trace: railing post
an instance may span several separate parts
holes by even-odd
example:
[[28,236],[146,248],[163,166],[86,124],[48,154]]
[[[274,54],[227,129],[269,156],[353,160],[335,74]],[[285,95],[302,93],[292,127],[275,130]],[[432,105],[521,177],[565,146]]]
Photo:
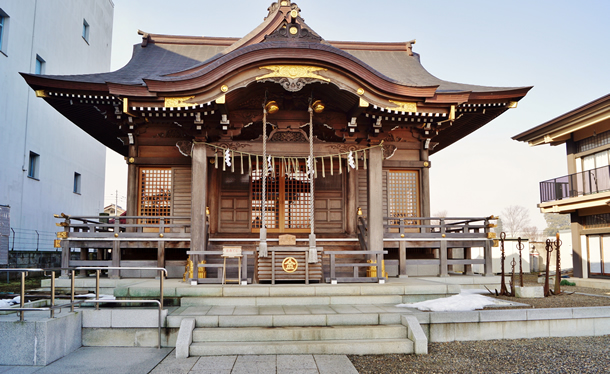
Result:
[[74,270],[70,270],[71,274],[71,312],[74,312],[74,308],[75,292],[75,272]]
[[440,273],[440,277],[448,277],[448,264],[447,251],[446,230],[445,221],[442,217],[440,220],[440,232],[441,236],[440,241],[439,255],[440,263],[440,267],[439,271]]
[[[25,294],[25,280],[26,272],[21,271],[21,275],[20,296],[20,308],[24,308]],[[24,311],[20,311],[20,321],[23,322],[25,316]]]
[[488,238],[489,229],[489,219],[485,219],[485,227],[484,231],[485,233],[485,237],[489,239],[485,240],[484,253],[485,264],[484,267],[484,276],[493,276],[493,269],[492,246],[493,241]]
[[[399,242],[399,278],[404,278],[408,277],[407,273],[406,262],[406,243],[403,239]],[[406,225],[406,219],[400,219],[399,222],[400,227],[399,232],[402,239],[404,238],[405,228],[402,226]]]
[[[96,300],[99,300],[100,291],[100,287],[99,283],[100,279],[100,271],[98,268],[96,271]],[[95,308],[97,310],[99,310],[99,303],[96,303]]]
[[52,308],[50,313],[50,317],[53,318],[54,318],[54,311],[53,307],[55,306],[55,271],[51,271],[51,296],[50,294],[51,300],[51,306]]

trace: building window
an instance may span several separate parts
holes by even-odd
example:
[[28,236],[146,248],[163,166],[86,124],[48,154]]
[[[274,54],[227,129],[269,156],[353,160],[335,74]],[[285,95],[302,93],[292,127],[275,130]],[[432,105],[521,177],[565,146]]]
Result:
[[[172,170],[169,168],[141,168],[139,172],[139,207],[138,211],[140,216],[147,216],[158,217],[171,215],[172,189]],[[142,220],[140,223],[156,224],[160,222],[158,218]],[[169,224],[169,221],[164,222]]]
[[8,20],[8,16],[1,8],[0,10],[0,51],[5,52],[6,52],[6,43],[5,39],[7,34]]
[[38,55],[36,57],[35,74],[42,75],[40,74],[44,74],[45,70],[45,65],[46,63],[44,59]]
[[[389,211],[389,217],[404,218],[419,216],[419,176],[417,171],[403,170],[390,170],[388,173],[388,180],[387,184]],[[392,224],[400,224],[399,220],[390,222]],[[414,224],[414,221],[409,221],[405,224]]]
[[35,179],[39,179],[39,170],[40,156],[34,152],[30,152],[29,156],[29,160],[28,177]]
[[76,172],[74,174],[73,188],[73,192],[77,194],[80,194],[81,192],[81,174]]
[[83,23],[82,36],[84,40],[88,43],[89,43],[89,31],[90,27],[86,20],[84,19],[83,18]]
[[610,131],[606,131],[601,133],[594,136],[583,139],[577,142],[577,152],[584,152],[590,150],[610,144]]

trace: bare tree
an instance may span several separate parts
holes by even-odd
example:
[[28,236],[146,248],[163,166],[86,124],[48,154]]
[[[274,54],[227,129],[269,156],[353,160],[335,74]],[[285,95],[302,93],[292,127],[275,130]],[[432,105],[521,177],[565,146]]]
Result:
[[447,217],[448,213],[448,211],[446,210],[440,210],[442,211],[438,211],[433,214],[433,218],[434,217],[444,218]]
[[512,237],[513,238],[520,233],[524,232],[525,229],[529,226],[530,222],[529,214],[526,208],[522,206],[516,205],[511,205],[503,210],[501,214],[503,226],[508,237]]
[[538,230],[539,229],[535,226],[529,226],[524,228],[522,232],[523,236],[523,238],[527,239],[531,242],[537,242],[541,241],[543,237],[542,232]]

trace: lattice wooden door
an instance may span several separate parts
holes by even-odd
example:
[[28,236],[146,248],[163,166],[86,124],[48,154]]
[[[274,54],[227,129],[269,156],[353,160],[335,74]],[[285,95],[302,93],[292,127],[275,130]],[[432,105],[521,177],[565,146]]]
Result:
[[[273,173],[267,176],[265,219],[268,232],[309,232],[310,226],[310,207],[311,197],[309,183],[305,170],[305,164],[300,164],[298,170],[294,170],[294,165],[289,166],[277,163]],[[262,170],[254,170],[251,178],[252,212],[252,232],[259,232],[262,225]]]
[[[138,195],[139,199],[138,206],[138,215],[143,216],[149,216],[158,217],[171,215],[172,195],[172,169],[168,168],[139,168],[139,188]],[[150,219],[140,220],[140,223],[155,224],[159,223],[159,219]],[[156,229],[144,228],[144,231],[158,230]],[[166,223],[170,223],[168,220]]]

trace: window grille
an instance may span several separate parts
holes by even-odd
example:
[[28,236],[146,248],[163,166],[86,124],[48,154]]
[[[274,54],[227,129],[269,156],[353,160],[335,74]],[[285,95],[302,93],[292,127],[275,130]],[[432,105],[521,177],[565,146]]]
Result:
[[[151,216],[162,217],[171,215],[172,187],[172,170],[169,168],[141,168],[139,171],[140,176],[139,181],[139,216]],[[159,223],[159,219],[148,219],[141,223],[155,224]]]
[[601,133],[594,136],[583,139],[577,142],[577,152],[584,152],[590,150],[610,144],[610,131],[606,131]]
[[[389,200],[388,205],[389,212],[389,217],[404,218],[419,216],[419,180],[417,171],[399,170],[390,170],[388,173],[388,196]],[[389,224],[399,224],[399,221],[393,221]],[[417,222],[411,221],[405,224],[414,224]]]

